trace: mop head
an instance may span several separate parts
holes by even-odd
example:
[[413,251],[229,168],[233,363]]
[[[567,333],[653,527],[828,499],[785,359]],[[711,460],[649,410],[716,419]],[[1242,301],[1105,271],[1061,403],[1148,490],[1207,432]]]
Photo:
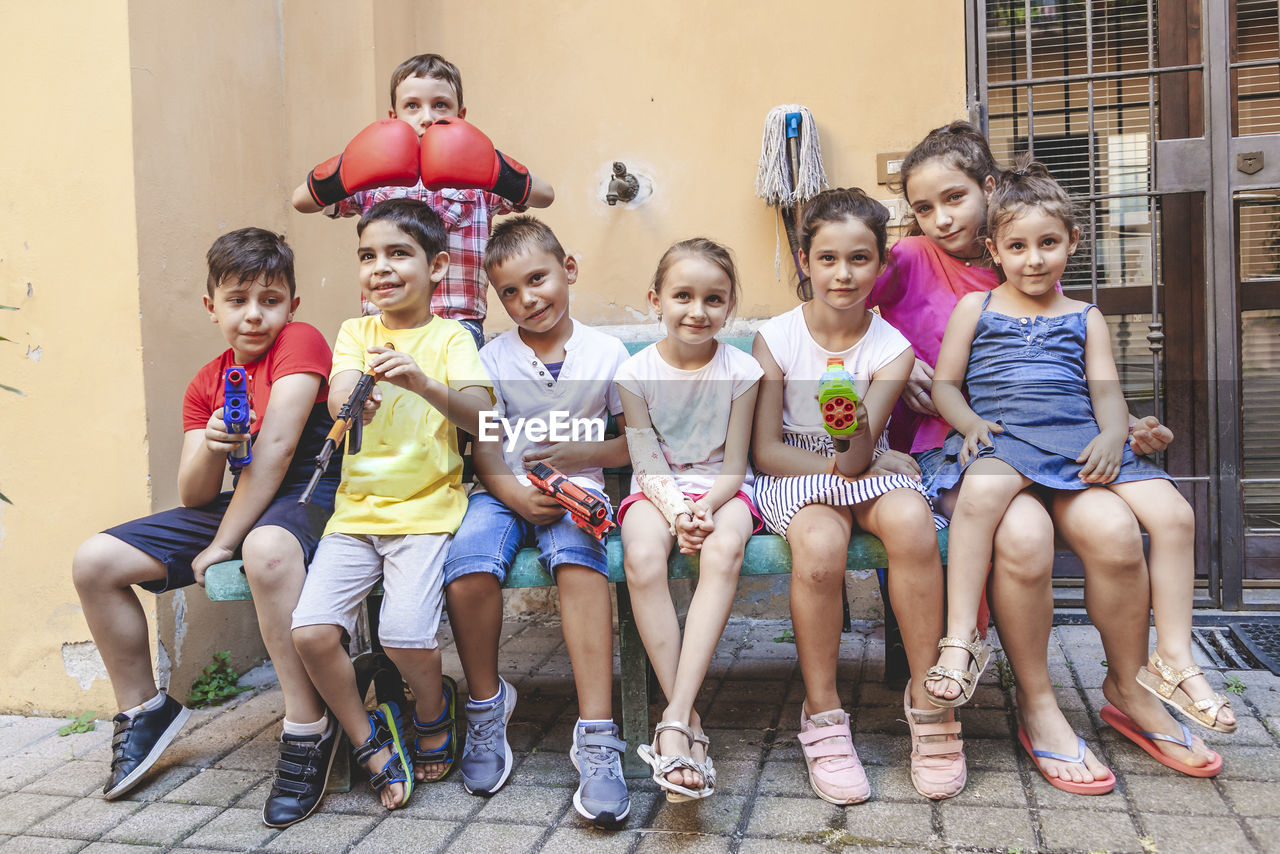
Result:
[[[755,188],[755,194],[771,206],[793,207],[810,200],[826,187],[827,183],[816,124],[808,107],[793,104],[778,106],[772,109],[766,118]],[[786,116],[790,113],[799,113],[798,166],[793,186],[790,177],[787,159]]]

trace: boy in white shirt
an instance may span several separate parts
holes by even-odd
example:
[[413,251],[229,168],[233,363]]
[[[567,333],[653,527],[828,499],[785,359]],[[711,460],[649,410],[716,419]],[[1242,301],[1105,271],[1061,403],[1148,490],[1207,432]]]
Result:
[[[625,746],[612,719],[612,611],[608,587],[607,553],[602,541],[579,527],[560,504],[531,485],[525,471],[542,461],[607,502],[601,468],[625,465],[629,460],[613,373],[629,355],[619,340],[580,324],[569,315],[569,286],[577,279],[577,260],[567,255],[551,229],[531,216],[517,216],[500,224],[490,235],[483,266],[505,309],[517,326],[489,342],[479,355],[494,383],[498,412],[514,434],[482,428],[472,448],[478,484],[470,496],[467,513],[451,545],[445,567],[446,601],[470,695],[467,705],[468,731],[460,764],[464,785],[469,793],[491,795],[506,782],[513,764],[505,729],[516,702],[516,689],[498,676],[497,657],[502,618],[501,586],[520,547],[529,539],[536,541],[543,564],[558,585],[564,635],[578,692],[580,717],[572,737],[571,758],[581,777],[573,803],[580,814],[601,826],[614,826],[627,817],[630,803],[620,763]],[[581,441],[540,441],[555,424],[578,423]],[[605,441],[603,425],[610,414],[619,420],[619,437]],[[598,425],[590,437],[581,435],[584,424]]]

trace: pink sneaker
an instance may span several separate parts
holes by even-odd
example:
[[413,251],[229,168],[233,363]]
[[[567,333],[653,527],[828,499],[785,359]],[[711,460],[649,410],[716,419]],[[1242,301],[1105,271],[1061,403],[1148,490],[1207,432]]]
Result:
[[855,804],[867,800],[870,794],[870,787],[864,770],[854,749],[848,715],[838,708],[809,717],[802,704],[800,731],[798,735],[807,767],[811,788],[822,799],[837,805]]
[[[904,712],[910,733],[912,749],[910,763],[912,782],[918,792],[928,798],[939,799],[952,797],[962,791],[967,779],[967,768],[963,750],[963,741],[960,737],[961,724],[954,719],[954,711],[946,708],[922,710],[910,708],[910,685],[904,691]],[[925,737],[935,737],[926,742]]]

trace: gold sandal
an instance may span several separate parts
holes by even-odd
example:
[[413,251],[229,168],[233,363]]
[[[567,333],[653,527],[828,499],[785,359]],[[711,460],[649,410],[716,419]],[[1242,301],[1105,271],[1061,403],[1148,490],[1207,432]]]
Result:
[[1181,686],[1182,681],[1204,673],[1201,667],[1193,664],[1179,672],[1165,663],[1156,652],[1152,652],[1147,667],[1140,668],[1136,677],[1137,682],[1168,705],[1195,722],[1211,730],[1223,733],[1233,733],[1236,729],[1236,723],[1225,724],[1218,721],[1218,715],[1223,708],[1230,708],[1230,701],[1223,694],[1215,692],[1211,696],[1195,701]]
[[961,694],[954,698],[937,697],[929,691],[928,699],[934,706],[942,708],[954,708],[968,702],[972,697],[978,682],[990,659],[991,649],[975,629],[970,641],[948,636],[941,639],[938,643],[939,650],[949,647],[962,648],[970,654],[970,661],[967,670],[958,670],[935,665],[926,672],[925,681],[936,681],[942,679],[951,679],[961,686]]

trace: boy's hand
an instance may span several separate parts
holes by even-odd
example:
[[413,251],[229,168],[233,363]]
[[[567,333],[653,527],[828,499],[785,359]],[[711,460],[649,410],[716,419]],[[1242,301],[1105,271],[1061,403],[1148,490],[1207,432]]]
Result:
[[372,421],[378,410],[382,401],[382,395],[379,389],[374,385],[364,403],[362,414],[362,424],[367,425]]
[[[223,419],[223,408],[219,407],[211,416],[206,425],[205,432],[205,446],[214,453],[225,456],[231,452],[237,445],[250,440],[250,433],[228,433],[226,425]],[[257,419],[256,414],[251,409],[249,422],[251,426]]]
[[206,570],[214,564],[229,560],[234,557],[234,550],[216,544],[212,544],[196,556],[191,563],[195,580],[198,585],[204,586]]
[[1003,427],[995,422],[975,418],[974,422],[964,434],[964,442],[959,455],[959,461],[963,465],[977,456],[981,446],[993,447],[991,433],[1004,433]]
[[534,446],[527,449],[523,457],[526,468],[530,468],[538,463],[545,463],[563,473],[577,473],[591,466],[591,456],[589,447],[584,443],[558,442]]
[[1099,433],[1085,448],[1075,461],[1083,464],[1079,476],[1084,483],[1104,484],[1112,482],[1118,475],[1123,458],[1125,436],[1108,436],[1104,433]]
[[1143,456],[1152,455],[1163,451],[1173,442],[1174,435],[1170,428],[1160,423],[1158,419],[1153,416],[1148,416],[1136,421],[1132,426],[1129,442],[1135,453]]
[[410,391],[425,386],[428,378],[415,361],[408,353],[383,347],[372,347],[367,350],[373,355],[369,362],[369,367],[375,370],[380,378]]
[[543,526],[552,524],[559,520],[567,512],[565,508],[553,498],[531,485],[526,487],[518,506],[512,508],[523,518],[530,523],[537,526]]

